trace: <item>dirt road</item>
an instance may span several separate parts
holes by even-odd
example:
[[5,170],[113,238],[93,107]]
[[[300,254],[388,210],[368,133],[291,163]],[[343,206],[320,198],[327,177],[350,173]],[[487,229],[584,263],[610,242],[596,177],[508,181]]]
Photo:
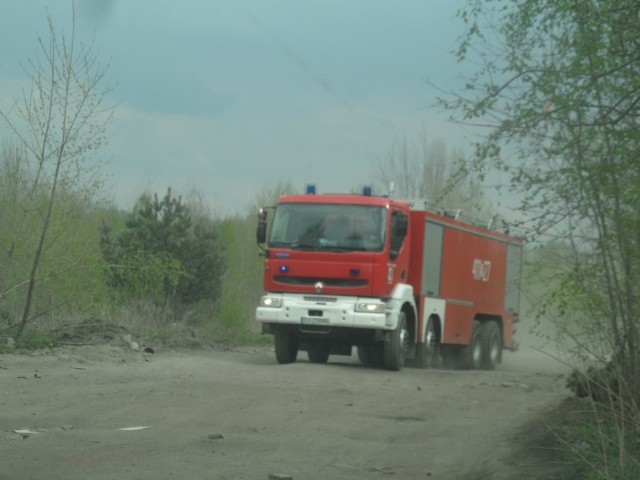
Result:
[[548,478],[532,476],[537,460],[522,455],[523,427],[568,396],[559,365],[530,349],[505,354],[504,363],[494,372],[403,369],[400,373],[362,367],[347,357],[331,357],[327,365],[308,364],[304,353],[296,364],[277,365],[269,348],[244,349],[230,352],[206,350],[146,354],[103,346],[81,347],[23,355],[0,355],[0,479],[268,479],[270,474],[295,479],[488,479]]

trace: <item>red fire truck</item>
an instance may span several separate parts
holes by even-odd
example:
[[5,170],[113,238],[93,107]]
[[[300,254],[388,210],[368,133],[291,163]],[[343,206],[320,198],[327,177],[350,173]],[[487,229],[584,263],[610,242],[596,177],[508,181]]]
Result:
[[262,324],[262,332],[274,335],[276,359],[281,364],[295,362],[300,350],[306,351],[311,362],[326,363],[330,355],[351,355],[354,345],[362,364],[400,370],[405,364],[425,368],[443,361],[468,369],[493,369],[501,362],[503,349],[516,349],[514,324],[518,319],[522,242],[519,238],[458,219],[447,212],[415,207],[409,202],[371,195],[370,188],[363,189],[363,194],[315,194],[315,188],[309,188],[306,194],[286,195],[280,198],[268,229],[266,208],[260,211],[257,240],[264,253],[264,294],[256,311],[256,320]]

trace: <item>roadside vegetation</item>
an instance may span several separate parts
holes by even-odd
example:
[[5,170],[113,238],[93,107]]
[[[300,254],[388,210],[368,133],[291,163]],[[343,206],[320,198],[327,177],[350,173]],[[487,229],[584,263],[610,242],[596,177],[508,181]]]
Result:
[[[497,171],[510,180],[506,193],[520,201],[510,225],[525,234],[530,246],[527,281],[533,288],[527,304],[541,322],[551,322],[553,329],[542,332],[561,347],[576,369],[568,385],[583,401],[556,433],[583,479],[640,479],[640,197],[640,12],[640,4],[632,0],[525,2],[469,0],[458,14],[467,27],[457,52],[459,61],[478,66],[462,91],[444,93],[441,102],[456,120],[483,129],[470,159],[438,142],[427,143],[424,131],[415,142],[397,141],[373,168],[381,192],[393,182],[396,196],[429,199],[434,207],[462,209],[476,218],[492,216],[480,180]],[[103,84],[108,66],[101,65],[93,44],[80,42],[73,34],[61,38],[50,20],[48,35],[40,40],[37,56],[27,62],[31,86],[0,118],[14,135],[0,144],[0,350],[48,347],[66,343],[73,328],[98,326],[106,330],[128,332],[151,343],[257,342],[261,338],[252,316],[262,290],[262,262],[255,245],[256,208],[274,204],[279,195],[297,190],[288,182],[266,187],[252,199],[245,215],[221,218],[210,213],[198,192],[141,192],[131,209],[118,209],[102,198],[104,187],[97,153],[107,140],[113,108],[105,103],[110,88]]]
[[[0,119],[13,135],[0,143],[0,336],[0,349],[49,347],[69,341],[70,333],[75,328],[130,332],[149,341],[227,342],[254,341],[259,337],[252,322],[253,310],[261,291],[261,261],[256,252],[254,207],[246,216],[222,219],[212,216],[198,191],[183,196],[169,188],[164,192],[142,192],[130,210],[119,210],[103,199],[105,185],[101,175],[100,148],[107,140],[114,107],[105,103],[111,88],[103,83],[109,66],[100,64],[95,45],[75,38],[75,8],[72,32],[61,36],[49,16],[47,36],[39,38],[37,53],[25,63],[31,84],[7,110],[0,110]],[[291,188],[284,184],[260,192],[253,201],[273,203],[270,197]]]
[[640,478],[640,300],[640,124],[640,59],[637,54],[640,44],[639,3],[627,0],[549,2],[540,0],[511,3],[499,1],[468,0],[458,15],[467,28],[457,51],[459,61],[477,68],[466,80],[464,90],[443,95],[441,103],[459,121],[481,130],[471,166],[479,175],[498,170],[510,179],[509,192],[521,199],[517,214],[530,242],[540,247],[539,258],[548,260],[538,271],[547,287],[534,306],[539,318],[551,319],[555,328],[554,335],[577,368],[569,383],[576,393],[589,401],[584,404],[587,414],[564,436],[569,457],[583,472],[582,478],[597,479]]

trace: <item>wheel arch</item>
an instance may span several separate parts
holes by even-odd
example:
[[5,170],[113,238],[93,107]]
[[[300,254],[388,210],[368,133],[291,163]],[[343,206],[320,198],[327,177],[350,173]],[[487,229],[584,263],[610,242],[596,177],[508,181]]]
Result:
[[409,331],[411,336],[411,340],[413,344],[417,343],[418,335],[418,328],[417,313],[413,305],[406,301],[401,308],[401,312],[404,312],[406,317],[407,327]]
[[[432,313],[427,318],[427,323],[429,320],[433,320],[434,328],[438,342],[439,343],[443,342],[442,341],[443,327],[442,320],[438,314]],[[426,328],[426,323],[425,325],[425,330]],[[424,333],[423,331],[423,335],[424,337]]]
[[420,341],[424,341],[426,326],[430,318],[434,318],[437,319],[436,325],[439,343],[442,343],[443,339],[445,323],[446,301],[443,299],[429,297],[425,297],[422,306],[423,311],[421,312],[422,318],[422,328],[419,333],[420,337]]
[[397,319],[400,313],[404,312],[407,320],[407,324],[412,334],[412,337],[414,341],[417,336],[418,319],[417,314],[418,310],[414,298],[412,286],[407,284],[398,284],[394,289],[391,297],[387,302],[387,308],[392,311],[392,317],[394,317],[394,321],[387,325],[395,329],[397,323]]

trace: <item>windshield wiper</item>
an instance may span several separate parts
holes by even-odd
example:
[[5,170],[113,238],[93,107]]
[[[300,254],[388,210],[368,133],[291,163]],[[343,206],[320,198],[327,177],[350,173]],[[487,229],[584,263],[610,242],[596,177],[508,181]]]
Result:
[[325,251],[340,253],[343,253],[355,251],[367,251],[367,249],[363,247],[359,246],[327,246],[329,247],[324,247],[320,250]]
[[295,250],[308,251],[315,251],[316,249],[313,245],[300,243],[293,243],[287,246]]

